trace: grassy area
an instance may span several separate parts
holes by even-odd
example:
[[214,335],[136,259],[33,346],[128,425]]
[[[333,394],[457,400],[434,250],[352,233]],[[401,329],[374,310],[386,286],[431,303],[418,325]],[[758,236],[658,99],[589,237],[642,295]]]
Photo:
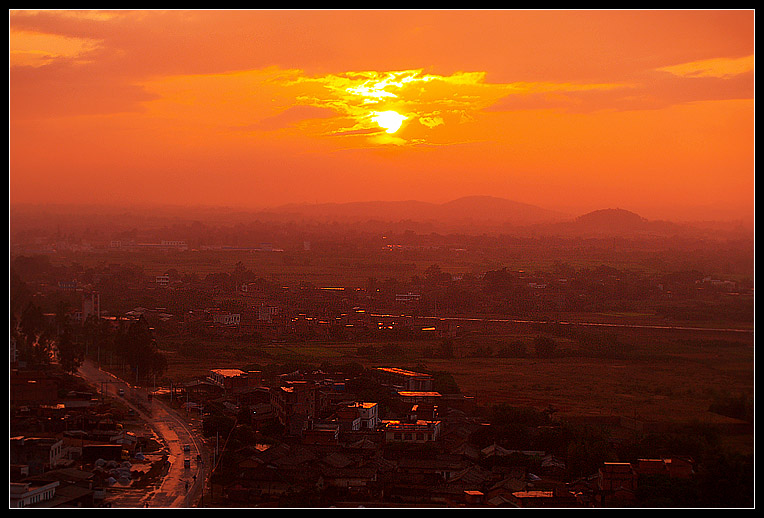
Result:
[[[365,366],[393,365],[405,368],[447,372],[453,375],[463,393],[476,397],[481,405],[502,402],[539,407],[553,406],[562,412],[575,415],[612,414],[651,420],[718,422],[726,420],[708,411],[711,400],[722,391],[734,394],[753,394],[753,344],[735,341],[712,341],[647,335],[631,340],[622,338],[627,355],[617,359],[576,356],[576,342],[569,339],[558,339],[559,351],[566,351],[565,356],[546,359],[534,357],[530,348],[534,335],[472,336],[469,342],[457,340],[456,358],[439,358],[424,351],[438,351],[439,341],[416,341],[392,344],[384,341],[372,343],[297,343],[258,345],[225,341],[194,342],[193,353],[183,349],[191,346],[188,342],[163,345],[169,356],[170,369],[167,377],[178,379],[205,374],[210,368],[278,364],[294,362],[317,366],[323,362],[336,363],[355,362]],[[496,356],[498,344],[512,340],[522,340],[528,344],[531,355],[525,358],[501,358]],[[488,346],[491,357],[470,357],[471,348],[482,343]]]

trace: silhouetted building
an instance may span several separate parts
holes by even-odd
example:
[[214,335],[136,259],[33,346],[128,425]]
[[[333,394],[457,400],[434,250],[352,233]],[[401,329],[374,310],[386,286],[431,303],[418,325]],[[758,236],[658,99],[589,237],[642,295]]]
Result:
[[375,372],[382,382],[393,386],[399,391],[422,392],[427,392],[432,391],[434,381],[432,375],[396,368],[380,367],[375,369]]
[[296,381],[288,381],[283,385],[271,390],[271,405],[279,422],[284,426],[288,435],[299,436],[307,427],[309,420],[315,416],[317,386],[314,382]]

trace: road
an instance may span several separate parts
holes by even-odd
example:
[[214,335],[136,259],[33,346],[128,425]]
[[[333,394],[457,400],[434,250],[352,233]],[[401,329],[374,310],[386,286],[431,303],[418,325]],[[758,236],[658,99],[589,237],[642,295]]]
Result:
[[414,320],[418,319],[424,321],[452,321],[508,324],[522,324],[545,325],[555,324],[569,326],[633,329],[656,330],[711,332],[737,334],[748,334],[753,335],[754,329],[720,328],[671,325],[614,323],[600,322],[580,322],[556,320],[523,320],[519,319],[460,316],[447,317],[427,316],[417,316],[397,314],[370,314],[370,316],[381,318],[409,318]]
[[[102,370],[93,362],[87,361],[79,368],[79,375],[86,381],[108,397],[122,398],[125,404],[131,408],[152,428],[156,435],[163,443],[168,456],[169,468],[160,485],[140,496],[140,499],[109,499],[113,507],[136,507],[173,508],[196,507],[203,498],[207,467],[210,466],[209,455],[203,441],[201,434],[194,429],[191,419],[177,412],[156,398],[148,401],[146,389],[132,386],[108,372]],[[184,467],[185,459],[190,459],[190,467]],[[184,452],[184,446],[188,446],[190,451]],[[122,396],[120,390],[124,391]]]

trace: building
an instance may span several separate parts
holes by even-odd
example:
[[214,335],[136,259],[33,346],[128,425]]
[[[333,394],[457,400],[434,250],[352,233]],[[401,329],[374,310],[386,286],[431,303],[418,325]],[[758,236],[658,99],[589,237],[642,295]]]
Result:
[[74,291],[77,289],[78,285],[77,280],[68,280],[64,281],[59,281],[58,283],[58,287],[60,290],[67,291]]
[[10,482],[10,508],[22,508],[35,506],[43,502],[49,501],[53,499],[56,493],[56,489],[60,484],[57,480],[50,482]]
[[268,305],[263,305],[258,308],[258,321],[265,322],[272,322],[274,316],[278,314],[278,308],[274,306]]
[[161,240],[161,247],[172,249],[187,250],[188,246],[185,240]]
[[431,406],[436,406],[436,403],[442,398],[441,393],[429,391],[399,391],[397,394],[401,401],[411,405],[420,404],[425,404]]
[[337,423],[339,429],[343,431],[359,431],[361,428],[361,419],[357,408],[353,406],[346,406],[348,407],[341,408],[336,411],[333,417],[333,421]]
[[213,314],[213,322],[226,326],[235,326],[241,324],[241,317],[240,313],[221,312]]
[[94,292],[83,294],[82,299],[82,313],[81,317],[83,322],[87,320],[90,315],[100,319],[101,315],[100,296],[99,292]]
[[419,373],[398,368],[378,367],[375,372],[382,382],[394,386],[398,391],[421,392],[431,392],[433,389],[434,380],[432,376],[428,374]]
[[423,420],[438,420],[439,416],[439,408],[436,404],[428,403],[421,404],[414,404],[409,412],[409,416],[410,420],[422,419]]
[[307,381],[288,381],[283,385],[271,390],[271,405],[280,424],[284,425],[286,434],[299,436],[307,427],[310,420],[315,416],[316,406],[317,384]]
[[245,372],[239,369],[214,369],[209,372],[208,381],[217,386],[222,388],[227,392],[234,392],[238,390],[242,390],[259,386],[261,382],[261,371],[249,371]]
[[64,460],[64,453],[63,440],[54,438],[42,437],[29,437],[20,436],[10,438],[10,464],[21,465],[27,465],[30,474],[38,474],[55,468]]
[[434,442],[439,438],[441,431],[441,421],[434,421],[418,420],[413,422],[409,422],[394,420],[389,421],[383,421],[384,439],[386,443],[416,443],[421,444]]
[[600,491],[607,492],[624,489],[630,491],[636,491],[638,483],[638,474],[630,463],[605,462],[598,472],[598,486]]
[[572,507],[580,507],[579,503],[575,495],[569,491],[562,489],[556,490],[529,490],[513,492],[510,499],[517,507],[524,508],[549,508]]
[[357,402],[352,407],[357,409],[360,420],[360,429],[374,430],[382,423],[379,414],[379,406],[377,403],[369,402]]
[[404,294],[396,294],[395,298],[396,302],[405,303],[419,302],[421,298],[421,294],[418,294],[409,292]]

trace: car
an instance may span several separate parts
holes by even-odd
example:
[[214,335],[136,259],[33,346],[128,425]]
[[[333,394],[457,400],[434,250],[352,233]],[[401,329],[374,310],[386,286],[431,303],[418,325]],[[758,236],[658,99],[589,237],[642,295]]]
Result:
[[184,468],[190,468],[190,459],[185,459],[184,462]]
[[123,388],[119,388],[118,390],[118,394],[121,396],[124,396],[125,394],[125,390]]
[[190,448],[191,449],[189,445],[184,445],[183,447],[183,451],[186,452],[190,452]]

